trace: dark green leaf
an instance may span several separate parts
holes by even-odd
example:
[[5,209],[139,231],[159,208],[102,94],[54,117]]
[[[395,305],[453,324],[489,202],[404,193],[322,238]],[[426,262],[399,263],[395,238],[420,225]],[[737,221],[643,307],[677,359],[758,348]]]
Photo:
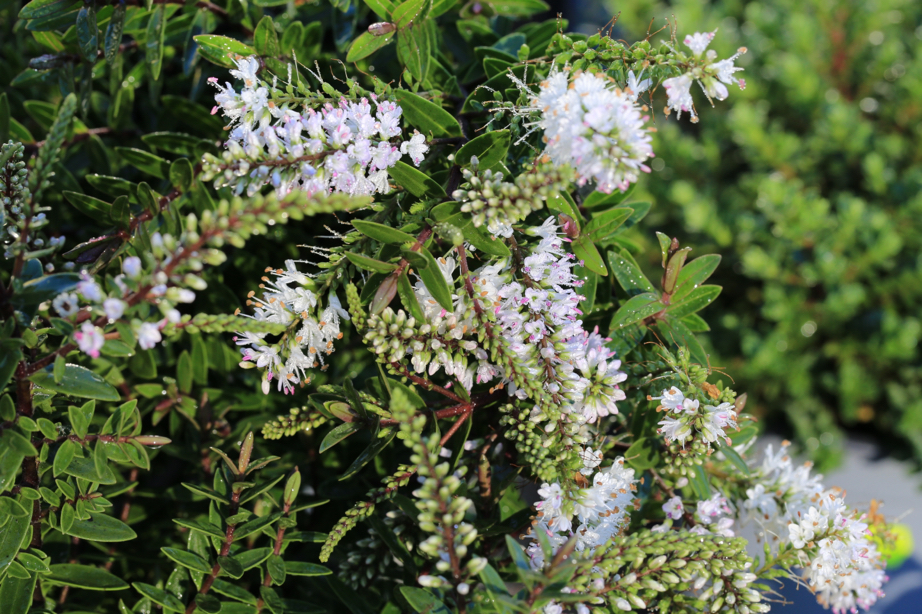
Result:
[[76,22],[76,33],[78,45],[84,61],[95,63],[98,47],[98,29],[96,15],[95,5],[91,3],[83,6],[78,12]]
[[417,322],[426,320],[413,286],[410,282],[406,271],[404,271],[397,280],[397,291],[403,304],[410,316],[416,318]]
[[163,53],[164,39],[167,19],[165,13],[166,5],[161,5],[151,12],[147,27],[145,45],[146,59],[152,78],[156,81],[159,77],[163,61]]
[[20,503],[10,498],[4,498],[4,502],[0,507],[0,513],[4,513],[5,521],[0,527],[0,577],[14,560],[30,525],[31,515]]
[[461,136],[462,132],[460,124],[454,116],[446,111],[440,106],[405,89],[397,89],[394,94],[403,111],[403,115],[410,125],[418,129],[423,133],[435,137],[446,137]]
[[372,610],[369,608],[365,599],[361,598],[359,594],[334,575],[329,575],[325,579],[333,592],[352,614],[373,614]]
[[182,483],[182,486],[191,492],[214,500],[224,505],[230,505],[230,500],[224,495],[206,487],[187,483]]
[[90,518],[86,520],[76,519],[67,534],[74,537],[78,537],[85,540],[99,542],[122,542],[135,539],[137,535],[127,524],[113,517],[100,513],[90,513]]
[[399,160],[394,166],[389,169],[389,174],[400,187],[402,187],[415,196],[444,197],[445,193],[441,185],[432,180],[429,176],[407,164]]
[[366,519],[377,537],[385,543],[395,558],[402,562],[404,567],[414,578],[418,572],[413,558],[408,551],[398,535],[386,524],[381,519],[377,513],[373,513]]
[[389,444],[396,434],[395,428],[384,427],[377,435],[369,445],[353,462],[343,475],[338,480],[344,480],[352,476],[356,473],[376,456]]
[[29,379],[37,385],[69,396],[117,402],[121,398],[117,390],[100,376],[94,372],[81,366],[73,364],[67,364],[63,378],[59,383],[55,383],[51,369],[44,369],[32,375]]
[[17,310],[22,310],[28,307],[36,306],[42,302],[52,299],[62,293],[72,290],[81,279],[78,273],[60,273],[58,274],[48,275],[25,282],[22,289],[13,296],[12,303]]
[[286,561],[285,566],[287,575],[298,576],[324,576],[332,574],[332,570],[322,565],[304,562]]
[[197,521],[182,519],[174,519],[173,522],[182,527],[224,540],[226,533],[217,526],[207,521]]
[[574,254],[581,260],[580,264],[592,272],[602,276],[607,276],[607,270],[600,254],[589,236],[584,234],[580,236],[572,242],[571,246]]
[[390,273],[398,268],[396,264],[379,261],[364,255],[358,254],[351,252],[346,252],[345,256],[354,265],[362,269],[377,273]]
[[672,302],[668,309],[668,313],[670,317],[677,320],[701,310],[715,300],[722,290],[722,286],[710,285],[704,285],[696,288],[685,294],[681,300]]
[[659,301],[659,297],[654,293],[645,293],[632,297],[619,308],[612,320],[610,326],[612,330],[625,327],[640,321],[662,310],[663,306]]
[[110,213],[111,205],[99,199],[75,192],[68,191],[64,191],[63,194],[68,201],[79,211],[89,217],[107,224],[113,223]]
[[437,302],[445,309],[449,311],[453,311],[452,296],[452,292],[442,271],[435,259],[425,247],[421,247],[419,252],[429,261],[429,265],[424,269],[418,272],[426,288]]
[[43,581],[83,589],[105,591],[123,590],[130,587],[126,582],[105,569],[88,565],[70,564],[54,564],[50,566],[51,574],[43,576]]
[[94,188],[112,197],[124,196],[135,197],[138,186],[134,183],[121,178],[95,174],[85,176],[86,181]]
[[169,171],[169,177],[172,185],[179,188],[183,192],[188,192],[192,187],[194,176],[194,171],[191,161],[187,158],[179,158],[171,163]]
[[30,574],[29,579],[20,579],[8,574],[0,583],[0,603],[3,607],[3,614],[27,614],[32,603],[33,594],[36,586],[37,574]]
[[151,147],[163,150],[173,154],[187,156],[196,156],[198,148],[208,141],[201,138],[184,133],[164,132],[157,132],[146,134],[141,137],[144,142]]
[[322,453],[334,446],[356,432],[363,428],[360,424],[352,422],[344,422],[336,427],[325,436],[320,445],[318,453]]
[[213,595],[198,593],[200,594],[195,595],[195,602],[197,609],[208,614],[217,614],[222,611],[222,603]]
[[121,159],[142,171],[161,179],[167,178],[170,165],[168,161],[149,152],[134,148],[122,147],[115,147],[114,149]]
[[142,595],[161,606],[167,611],[178,612],[182,613],[185,612],[185,607],[181,601],[169,593],[150,584],[136,582],[131,585]]
[[123,3],[117,3],[115,6],[106,31],[104,45],[105,57],[107,62],[110,66],[114,64],[118,55],[125,21],[126,7]]
[[254,44],[257,54],[264,57],[275,58],[280,54],[279,42],[277,33],[272,18],[266,14],[259,22],[253,34]]
[[269,557],[267,564],[267,570],[272,579],[272,583],[276,585],[280,585],[284,583],[286,578],[286,563],[279,555],[273,555]]
[[398,3],[392,11],[391,18],[397,27],[401,29],[408,27],[412,23],[417,23],[424,19],[430,7],[429,0],[407,0]]
[[385,244],[395,244],[416,243],[416,238],[409,234],[386,225],[364,220],[353,220],[352,224],[362,234]]
[[630,297],[641,293],[650,293],[655,292],[655,288],[642,272],[639,266],[630,254],[624,249],[608,252],[608,261],[614,276],[618,281],[619,285],[626,291]]
[[160,549],[167,557],[186,568],[204,573],[210,573],[212,568],[210,564],[197,554],[188,551],[172,548],[164,547]]
[[55,456],[53,464],[53,476],[57,477],[65,472],[71,463],[80,445],[77,443],[68,439],[64,441],[58,449]]
[[659,453],[657,449],[656,442],[646,437],[641,437],[635,441],[625,453],[625,459],[631,467],[638,471],[643,471],[657,466],[660,460]]
[[230,556],[219,556],[217,561],[220,566],[223,573],[228,576],[234,579],[238,579],[241,578],[244,572],[244,568],[237,560]]
[[595,242],[601,242],[616,232],[624,222],[628,220],[633,213],[633,210],[627,207],[621,207],[609,210],[594,216],[585,226],[582,232],[587,235]]
[[464,167],[469,164],[473,155],[478,158],[480,169],[488,169],[505,160],[511,141],[511,133],[507,130],[499,130],[481,135],[471,140],[461,147],[456,155],[456,161]]
[[703,500],[709,499],[711,495],[711,490],[705,469],[701,465],[693,468],[694,476],[689,476],[689,482],[698,499]]
[[36,19],[51,16],[65,12],[76,4],[76,0],[33,0],[21,9],[19,13],[19,18],[24,20],[27,19]]
[[450,614],[451,612],[442,601],[438,599],[428,591],[420,588],[404,586],[399,588],[403,596],[414,610],[416,613],[431,614]]
[[750,470],[748,465],[741,457],[731,445],[721,445],[720,450],[741,474],[748,477],[750,474]]

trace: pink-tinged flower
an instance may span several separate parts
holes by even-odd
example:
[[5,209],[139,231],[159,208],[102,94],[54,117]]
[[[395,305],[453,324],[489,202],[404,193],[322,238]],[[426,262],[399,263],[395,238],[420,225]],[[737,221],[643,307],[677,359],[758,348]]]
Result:
[[147,350],[156,346],[156,344],[160,342],[162,338],[159,328],[156,324],[144,322],[135,328],[135,333],[137,337],[139,345],[142,349]]
[[74,337],[77,341],[78,346],[80,350],[94,358],[98,357],[105,340],[102,330],[97,327],[90,322],[84,322],[80,331],[74,333]]
[[676,520],[680,519],[684,512],[684,507],[681,498],[676,496],[668,500],[662,507],[662,508],[668,519]]

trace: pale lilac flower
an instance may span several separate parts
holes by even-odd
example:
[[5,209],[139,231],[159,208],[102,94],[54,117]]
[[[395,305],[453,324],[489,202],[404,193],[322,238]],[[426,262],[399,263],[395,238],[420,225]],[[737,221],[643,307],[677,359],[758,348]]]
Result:
[[674,496],[661,506],[668,519],[677,520],[683,517],[684,511],[684,507],[681,498],[677,496]]
[[151,323],[145,322],[135,327],[135,333],[137,337],[139,345],[142,349],[147,350],[156,346],[162,339],[158,325]]
[[107,298],[103,303],[103,310],[108,318],[111,320],[116,320],[122,317],[127,306],[125,302],[120,299],[114,298]]
[[140,275],[142,268],[142,264],[140,258],[132,255],[124,260],[122,266],[122,270],[126,276],[132,279],[136,279]]
[[77,341],[80,350],[96,359],[100,354],[100,350],[105,343],[105,339],[102,330],[90,322],[84,322],[81,327],[80,331],[74,333],[74,337]]

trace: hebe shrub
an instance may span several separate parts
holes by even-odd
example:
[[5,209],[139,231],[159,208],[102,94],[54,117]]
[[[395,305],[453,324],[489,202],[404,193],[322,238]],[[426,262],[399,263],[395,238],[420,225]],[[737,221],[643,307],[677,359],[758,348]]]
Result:
[[697,244],[719,250],[725,259],[718,277],[728,290],[711,311],[713,364],[727,365],[759,406],[752,411],[786,425],[814,458],[833,464],[840,455],[844,429],[875,435],[887,449],[922,457],[922,371],[919,346],[921,331],[917,305],[922,294],[922,225],[922,159],[919,154],[920,109],[917,103],[922,90],[922,8],[915,2],[890,1],[840,3],[810,0],[802,2],[635,3],[618,22],[631,31],[635,16],[673,13],[684,28],[719,29],[718,50],[746,44],[751,52],[744,58],[750,86],[731,107],[714,109],[724,120],[703,122],[692,130],[662,121],[655,146],[664,163],[661,182],[653,175],[645,185],[656,204],[657,222],[667,228],[681,228]]
[[[709,330],[701,313],[722,291],[708,280],[721,259],[713,254],[691,258],[679,238],[655,233],[660,271],[652,281],[636,263],[651,205],[628,196],[653,156],[649,104],[666,105],[677,119],[698,121],[697,103],[739,95],[738,55],[710,50],[714,32],[660,32],[630,45],[604,35],[566,35],[563,20],[535,18],[547,8],[540,0],[462,4],[449,0],[288,5],[198,2],[115,5],[34,0],[23,7],[4,5],[4,69],[13,73],[0,99],[0,181],[5,261],[0,289],[0,604],[5,612],[227,613],[408,612],[769,611],[769,578],[800,578],[823,605],[838,611],[875,604],[885,578],[878,544],[889,538],[885,519],[853,510],[806,465],[794,467],[785,445],[749,459],[758,430],[725,375],[712,371],[698,334]],[[747,552],[746,523],[760,549]]]

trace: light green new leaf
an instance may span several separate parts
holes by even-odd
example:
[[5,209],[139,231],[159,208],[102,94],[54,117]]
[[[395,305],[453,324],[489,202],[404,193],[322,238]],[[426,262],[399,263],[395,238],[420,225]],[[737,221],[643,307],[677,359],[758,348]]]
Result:
[[368,32],[365,32],[355,39],[351,45],[346,57],[346,62],[357,62],[370,56],[388,44],[394,39],[396,32],[389,33],[381,36],[376,36]]

